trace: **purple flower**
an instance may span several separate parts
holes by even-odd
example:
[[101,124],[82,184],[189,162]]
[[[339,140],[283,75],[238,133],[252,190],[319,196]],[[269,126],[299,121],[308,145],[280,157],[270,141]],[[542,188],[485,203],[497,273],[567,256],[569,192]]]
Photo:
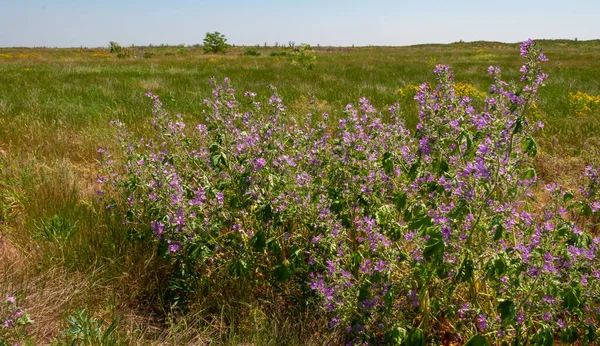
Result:
[[181,248],[181,244],[178,242],[173,243],[169,244],[168,249],[169,252],[176,252],[180,250]]
[[542,314],[542,316],[541,316],[544,321],[549,322],[553,319],[552,314],[549,312],[545,312],[547,313]]
[[217,200],[218,204],[223,205],[224,203],[224,196],[223,192],[219,191],[215,194],[215,196]]
[[160,235],[164,232],[164,227],[165,225],[161,222],[156,221],[152,221],[151,223],[151,227],[155,234]]
[[255,171],[259,171],[263,169],[265,167],[266,163],[265,159],[263,158],[258,158],[253,161],[253,168]]
[[488,328],[486,316],[486,315],[482,313],[478,316],[477,320],[477,324],[478,328],[482,331],[484,331]]
[[600,203],[599,201],[595,201],[589,204],[589,205],[591,208],[593,213],[595,213],[599,211],[600,209]]
[[533,44],[532,38],[531,40],[529,37],[529,39],[523,42],[520,46],[520,54],[522,57],[526,57],[528,52],[529,47]]

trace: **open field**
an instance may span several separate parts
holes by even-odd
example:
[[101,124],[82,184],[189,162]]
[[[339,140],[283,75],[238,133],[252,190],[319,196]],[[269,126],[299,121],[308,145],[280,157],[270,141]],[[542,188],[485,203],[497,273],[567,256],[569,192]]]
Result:
[[[240,98],[245,90],[256,92],[264,102],[270,95],[269,85],[274,85],[287,108],[286,115],[300,119],[315,106],[328,113],[331,124],[337,123],[346,105],[366,96],[376,108],[383,110],[399,101],[407,127],[413,132],[418,120],[417,107],[411,87],[436,81],[432,70],[438,63],[452,66],[456,81],[465,84],[466,93],[487,92],[493,80],[486,72],[489,65],[502,67],[504,80],[519,79],[518,44],[477,42],[403,47],[317,48],[317,61],[311,70],[292,65],[290,55],[271,56],[290,49],[269,47],[254,48],[261,56],[243,56],[248,47],[234,47],[224,55],[206,55],[198,48],[158,47],[128,48],[130,56],[119,59],[105,48],[90,49],[0,48],[0,277],[0,296],[15,291],[34,321],[24,342],[34,344],[60,343],[75,310],[86,309],[96,320],[119,321],[114,344],[295,344],[339,342],[340,335],[328,334],[327,319],[316,318],[311,306],[289,312],[279,306],[277,289],[266,287],[259,303],[246,295],[243,287],[232,287],[224,282],[221,293],[209,295],[210,287],[196,291],[184,317],[178,309],[169,310],[165,284],[168,269],[155,255],[155,247],[133,231],[137,225],[124,225],[118,217],[105,212],[94,191],[99,190],[100,146],[112,150],[118,147],[110,121],[119,118],[140,138],[151,133],[152,106],[144,94],[149,91],[160,96],[168,113],[180,113],[189,127],[205,120],[202,114],[207,108],[202,101],[211,95],[210,77],[215,77],[218,82],[228,77]],[[543,182],[558,182],[576,189],[585,166],[600,162],[600,41],[538,41],[550,61],[543,66],[549,77],[534,111],[546,126],[536,136],[539,149],[534,166]]]

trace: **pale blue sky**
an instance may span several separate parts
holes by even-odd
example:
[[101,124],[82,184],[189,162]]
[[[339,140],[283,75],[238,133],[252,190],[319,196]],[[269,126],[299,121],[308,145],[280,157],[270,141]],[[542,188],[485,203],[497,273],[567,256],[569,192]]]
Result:
[[516,42],[530,37],[554,39],[562,38],[586,40],[600,38],[600,0],[575,0],[567,1],[545,0],[464,0],[460,1],[422,0],[409,1],[389,0],[358,1],[352,0],[265,0],[255,1],[233,0],[208,1],[203,0],[0,0],[0,47],[14,46],[91,47],[106,46],[109,41],[117,41],[123,45],[172,44],[200,44],[206,32],[219,31],[225,34],[231,44],[246,45],[284,43],[289,41],[326,45],[406,45],[424,43],[447,43],[462,40],[468,41],[481,40]]

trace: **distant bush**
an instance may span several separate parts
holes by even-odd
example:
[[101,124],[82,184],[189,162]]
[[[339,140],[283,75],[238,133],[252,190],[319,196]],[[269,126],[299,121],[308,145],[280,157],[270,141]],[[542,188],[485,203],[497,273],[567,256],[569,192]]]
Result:
[[203,48],[205,53],[224,53],[229,47],[226,40],[225,35],[218,32],[214,32],[212,33],[207,33],[203,41]]
[[150,52],[144,52],[143,55],[145,59],[149,59],[154,57],[154,53]]
[[279,51],[281,52],[271,52],[269,55],[269,56],[274,57],[284,57],[288,55],[288,53],[284,51]]
[[119,43],[112,41],[110,41],[109,44],[110,53],[113,54],[117,54],[115,55],[119,58],[126,58],[130,56],[130,52],[119,44]]
[[243,54],[243,55],[248,56],[259,56],[261,55],[260,52],[257,51],[253,49],[250,49],[246,50]]
[[294,50],[295,51],[291,54],[294,58],[292,64],[303,67],[303,68],[311,70],[315,63],[317,58],[315,52],[309,44],[302,43],[300,47]]
[[350,344],[438,345],[447,344],[486,345],[553,345],[553,341],[595,343],[600,311],[600,270],[593,264],[600,262],[600,238],[593,231],[600,216],[600,168],[588,166],[579,192],[569,191],[555,184],[547,185],[543,205],[531,204],[537,177],[532,163],[538,149],[533,135],[543,126],[528,113],[547,77],[539,66],[546,58],[529,39],[521,45],[521,55],[526,59],[519,81],[503,82],[499,68],[490,66],[491,87],[480,106],[469,97],[456,95],[454,76],[449,66],[436,65],[437,86],[423,84],[414,92],[421,117],[414,133],[405,128],[398,107],[390,106],[388,114],[379,113],[366,98],[346,106],[342,117],[331,126],[328,114],[314,110],[303,119],[291,116],[276,92],[264,103],[258,101],[255,93],[245,92],[245,101],[238,100],[227,79],[213,90],[211,98],[205,100],[205,121],[189,129],[180,115],[169,116],[156,95],[146,94],[152,101],[154,135],[140,141],[120,121],[114,121],[122,148],[117,162],[102,148],[107,192],[109,206],[119,206],[125,221],[138,226],[141,232],[154,232],[158,254],[170,263],[173,292],[186,295],[198,281],[217,288],[225,282],[250,291],[260,285],[270,285],[297,304],[305,305],[318,299],[333,331],[344,332]]
[[112,53],[116,54],[121,52],[122,50],[123,52],[123,47],[118,43],[114,41],[110,41],[109,44],[109,48],[111,55]]

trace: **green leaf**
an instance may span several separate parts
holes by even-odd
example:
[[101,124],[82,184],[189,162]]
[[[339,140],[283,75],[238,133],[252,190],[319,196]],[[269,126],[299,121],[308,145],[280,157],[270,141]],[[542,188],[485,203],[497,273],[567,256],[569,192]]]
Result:
[[414,181],[416,179],[418,171],[419,165],[418,163],[414,163],[410,168],[408,172],[408,176],[410,180],[410,181]]
[[496,254],[486,265],[486,270],[488,278],[496,279],[502,277],[504,273],[505,273],[507,269],[507,265],[503,257]]
[[440,159],[437,165],[437,171],[440,176],[444,173],[448,172],[449,168],[448,162],[446,160],[442,159]]
[[473,276],[474,265],[473,261],[470,257],[466,257],[462,262],[457,274],[456,279],[457,277],[458,282],[465,282],[470,280]]
[[393,156],[391,153],[387,152],[386,151],[383,155],[382,160],[382,166],[384,170],[387,175],[391,175],[393,172]]
[[568,191],[563,194],[563,202],[567,202],[575,197],[573,193],[570,191]]
[[424,334],[422,330],[420,329],[416,329],[411,332],[408,335],[405,341],[404,346],[425,346],[426,344]]
[[250,243],[257,252],[263,252],[266,245],[266,238],[265,231],[263,230],[258,230],[253,236],[250,240]]
[[483,336],[480,334],[476,334],[470,339],[469,340],[464,346],[491,346],[490,342]]
[[531,344],[534,346],[553,346],[554,344],[554,338],[552,333],[550,329],[546,328],[545,329],[541,329],[531,340]]
[[386,334],[385,341],[386,341],[385,345],[391,345],[402,346],[404,341],[406,337],[406,331],[405,329],[400,327],[395,327],[397,328],[394,328]]
[[281,246],[279,242],[276,238],[270,238],[266,243],[267,248],[271,254],[272,253],[274,255],[279,255],[281,252]]
[[465,152],[465,154],[469,152],[471,150],[472,146],[472,140],[470,135],[466,132],[462,132],[461,136],[460,137],[460,142],[466,141],[467,146]]
[[524,152],[528,154],[530,157],[534,157],[537,153],[537,145],[534,138],[530,136],[528,136],[524,139],[523,146]]
[[559,334],[560,340],[566,343],[575,343],[579,338],[579,334],[577,328],[573,327],[568,327]]
[[359,289],[358,299],[359,304],[362,303],[363,300],[371,298],[371,284],[368,282],[364,282]]
[[274,277],[280,282],[284,282],[288,280],[294,274],[293,270],[290,265],[283,263],[277,266],[276,266],[273,272]]
[[392,200],[398,212],[402,212],[404,209],[406,205],[407,200],[407,196],[406,193],[397,193],[399,192],[395,193]]
[[531,179],[537,176],[537,173],[535,169],[531,167],[531,168],[526,169],[523,173],[522,176],[523,179]]
[[519,117],[518,117],[515,123],[515,127],[514,128],[513,134],[516,134],[522,132],[523,128],[523,120],[521,116]]
[[434,267],[441,265],[443,261],[445,246],[441,232],[440,227],[431,227],[426,231],[429,238],[426,243],[423,253],[424,257],[434,263]]
[[493,221],[492,224],[492,229],[496,228],[495,229],[494,234],[494,240],[496,240],[496,241],[502,238],[503,230],[504,232],[504,227],[502,223],[502,217],[498,216],[496,216]]
[[500,302],[498,305],[498,310],[500,313],[502,322],[512,322],[515,318],[516,317],[515,306],[514,302],[511,300],[500,300]]
[[567,288],[563,296],[563,307],[570,310],[577,309],[581,306],[581,285],[577,282],[572,282],[570,287]]
[[584,346],[589,344],[598,340],[597,330],[595,326],[593,325],[589,325],[585,332],[583,340],[583,344]]
[[246,276],[248,267],[246,262],[244,260],[240,259],[235,261],[230,264],[229,269],[230,274],[234,277],[241,277]]
[[158,244],[157,250],[157,254],[159,258],[167,258],[169,253],[168,248],[168,244],[164,241],[160,241]]

